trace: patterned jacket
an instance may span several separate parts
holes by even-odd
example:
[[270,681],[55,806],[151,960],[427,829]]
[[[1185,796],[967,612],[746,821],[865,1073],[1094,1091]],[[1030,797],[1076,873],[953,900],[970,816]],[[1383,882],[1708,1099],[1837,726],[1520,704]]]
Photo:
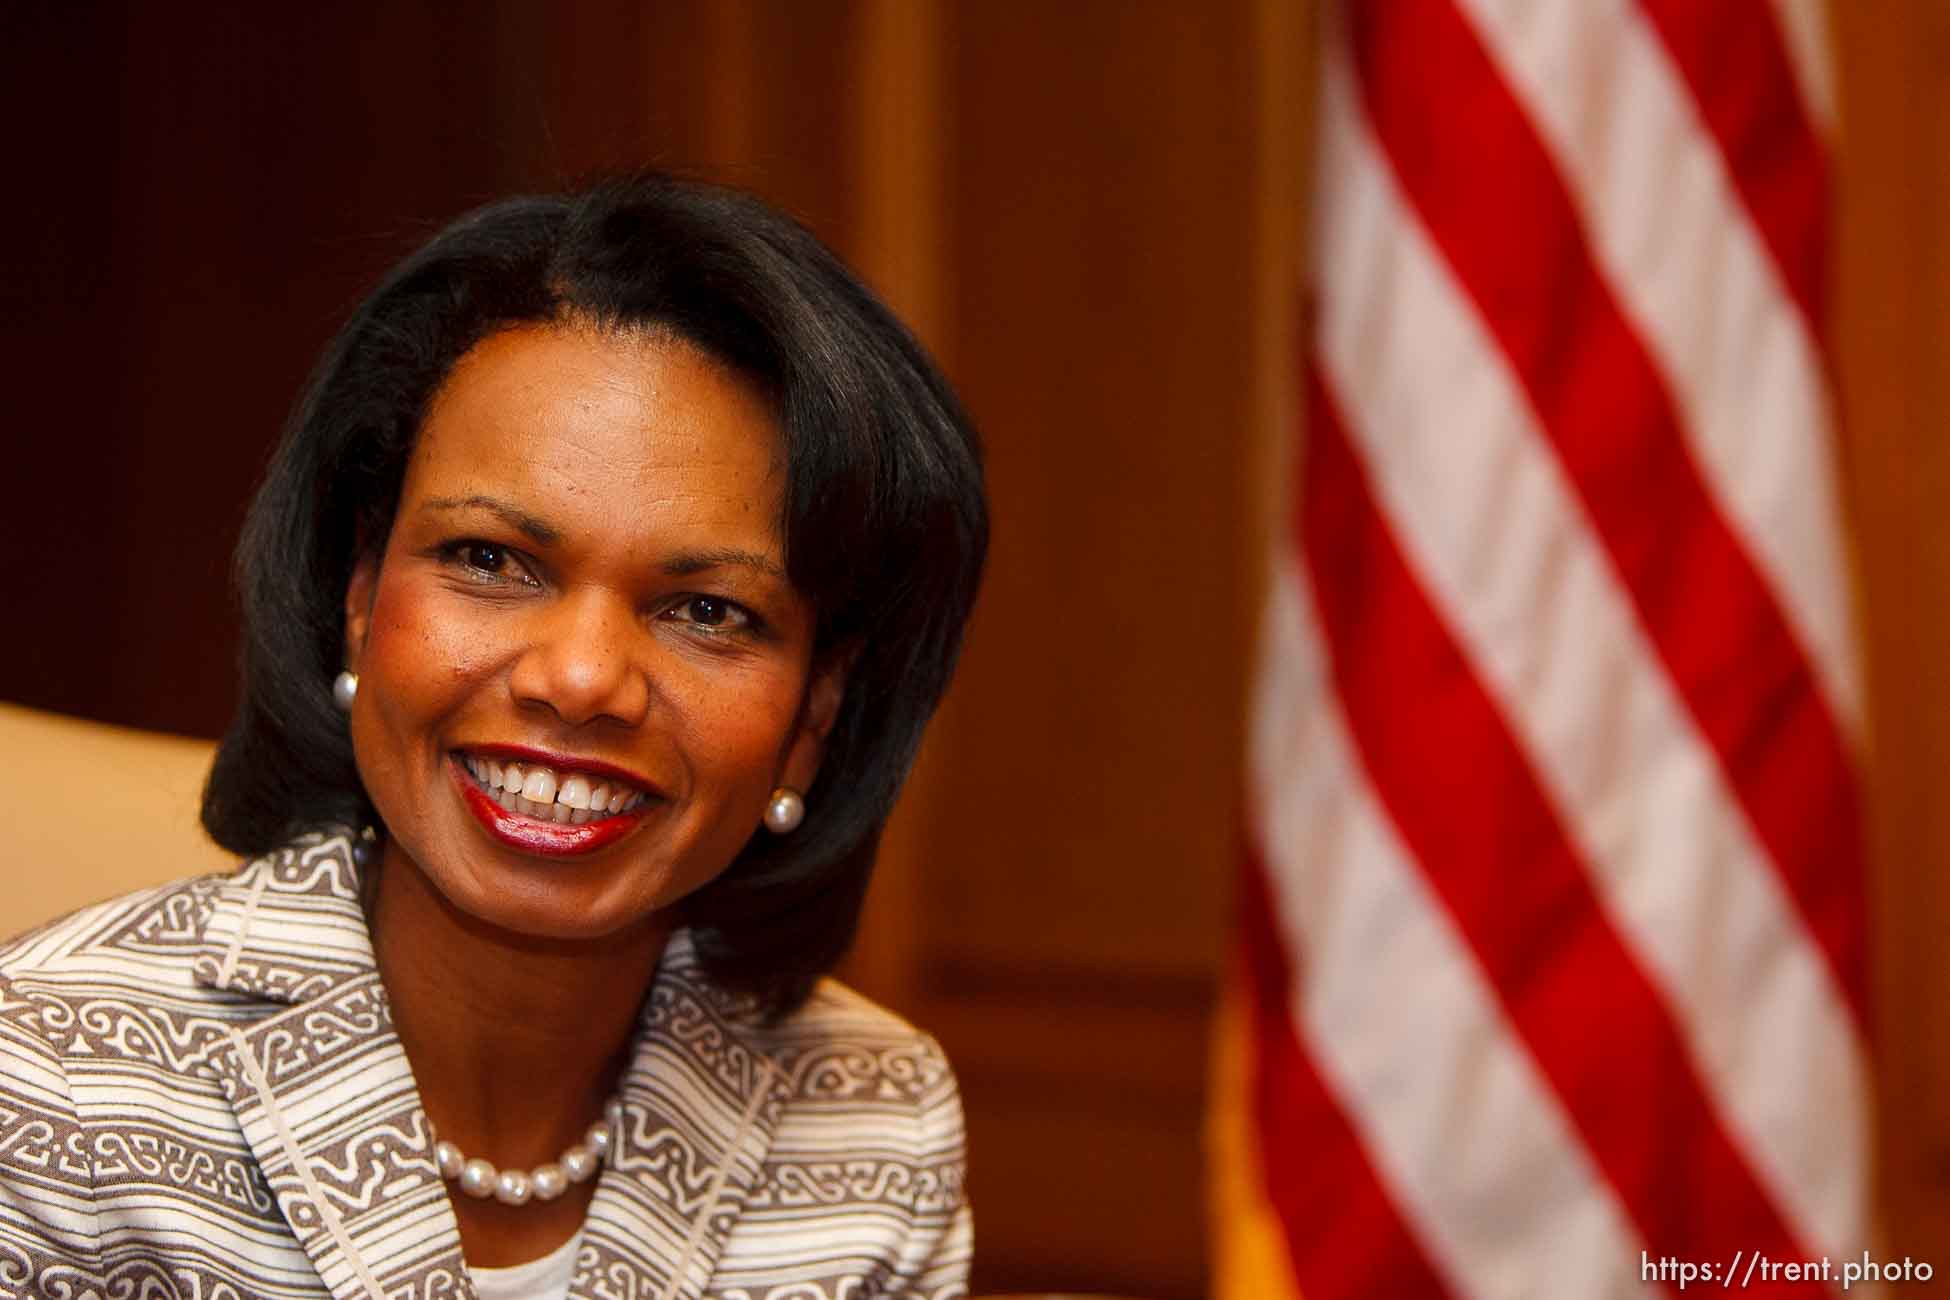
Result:
[[[377,974],[345,838],[312,837],[227,875],[199,878],[95,906],[0,947],[0,1296],[214,1299],[251,1297],[473,1298],[448,1193],[434,1166],[426,1119]],[[962,1189],[964,1132],[954,1078],[934,1042],[832,981],[823,982],[803,1010],[772,1028],[759,1025],[703,976],[685,934],[668,944],[622,1086],[625,1141],[598,1179],[569,1293],[584,1300],[826,1300],[964,1295],[972,1232]]]

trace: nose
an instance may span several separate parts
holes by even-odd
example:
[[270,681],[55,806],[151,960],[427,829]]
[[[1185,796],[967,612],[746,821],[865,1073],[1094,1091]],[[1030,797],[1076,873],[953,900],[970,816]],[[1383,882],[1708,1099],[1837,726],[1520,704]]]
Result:
[[631,727],[644,722],[650,704],[650,684],[640,656],[646,632],[630,602],[613,593],[592,590],[564,595],[531,614],[529,633],[509,675],[510,690],[517,702],[526,707],[547,709],[569,725],[579,726],[604,719]]

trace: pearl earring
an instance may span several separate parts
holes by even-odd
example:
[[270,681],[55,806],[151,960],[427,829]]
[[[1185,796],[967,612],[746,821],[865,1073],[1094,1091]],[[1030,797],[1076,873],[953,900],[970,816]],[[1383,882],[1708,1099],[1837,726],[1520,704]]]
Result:
[[335,704],[341,712],[350,712],[359,687],[359,679],[357,674],[348,670],[339,672],[333,683],[332,693]]
[[805,815],[805,803],[801,793],[788,787],[781,786],[774,790],[764,813],[764,825],[775,834],[787,834],[800,825]]

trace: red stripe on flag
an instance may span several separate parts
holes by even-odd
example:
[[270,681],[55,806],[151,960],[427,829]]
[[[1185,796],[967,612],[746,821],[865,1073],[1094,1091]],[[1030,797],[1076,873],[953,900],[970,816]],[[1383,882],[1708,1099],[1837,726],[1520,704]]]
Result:
[[1764,1250],[1771,1259],[1805,1256],[1721,1127],[1666,1008],[1612,928],[1572,847],[1515,742],[1396,547],[1316,367],[1308,366],[1309,431],[1298,536],[1315,588],[1334,677],[1362,763],[1398,831],[1460,927],[1514,1024],[1653,1251],[1693,1259],[1731,1258],[1735,1250]]
[[1767,0],[1638,0],[1682,74],[1730,170],[1731,176],[1813,338],[1822,339],[1826,320],[1825,263],[1828,183],[1826,147],[1808,115],[1772,6]]
[[1607,291],[1582,235],[1573,205],[1545,148],[1462,17],[1449,0],[1373,0],[1348,7],[1354,57],[1367,110],[1400,183],[1508,357],[1622,577],[1641,620],[1832,969],[1858,1020],[1866,1025],[1865,929],[1859,808],[1846,748],[1785,618],[1741,543],[1718,513],[1684,439],[1665,382]]
[[1253,1055],[1250,1103],[1268,1199],[1284,1230],[1294,1275],[1306,1300],[1338,1300],[1342,1297],[1444,1297],[1448,1294],[1368,1163],[1355,1134],[1301,1048],[1289,1003],[1293,972],[1275,925],[1276,910],[1263,864],[1250,849],[1243,859],[1239,924]]

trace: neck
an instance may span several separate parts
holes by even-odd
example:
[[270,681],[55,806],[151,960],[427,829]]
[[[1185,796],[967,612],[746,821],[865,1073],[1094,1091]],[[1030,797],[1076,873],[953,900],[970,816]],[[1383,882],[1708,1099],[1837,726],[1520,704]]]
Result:
[[639,1007],[655,974],[670,927],[666,924],[597,944],[534,940],[487,925],[456,910],[396,846],[389,844],[380,863],[369,915],[375,955],[398,1033],[416,1078],[428,1116],[441,1136],[503,1168],[525,1168],[553,1160],[600,1116],[626,1065]]

